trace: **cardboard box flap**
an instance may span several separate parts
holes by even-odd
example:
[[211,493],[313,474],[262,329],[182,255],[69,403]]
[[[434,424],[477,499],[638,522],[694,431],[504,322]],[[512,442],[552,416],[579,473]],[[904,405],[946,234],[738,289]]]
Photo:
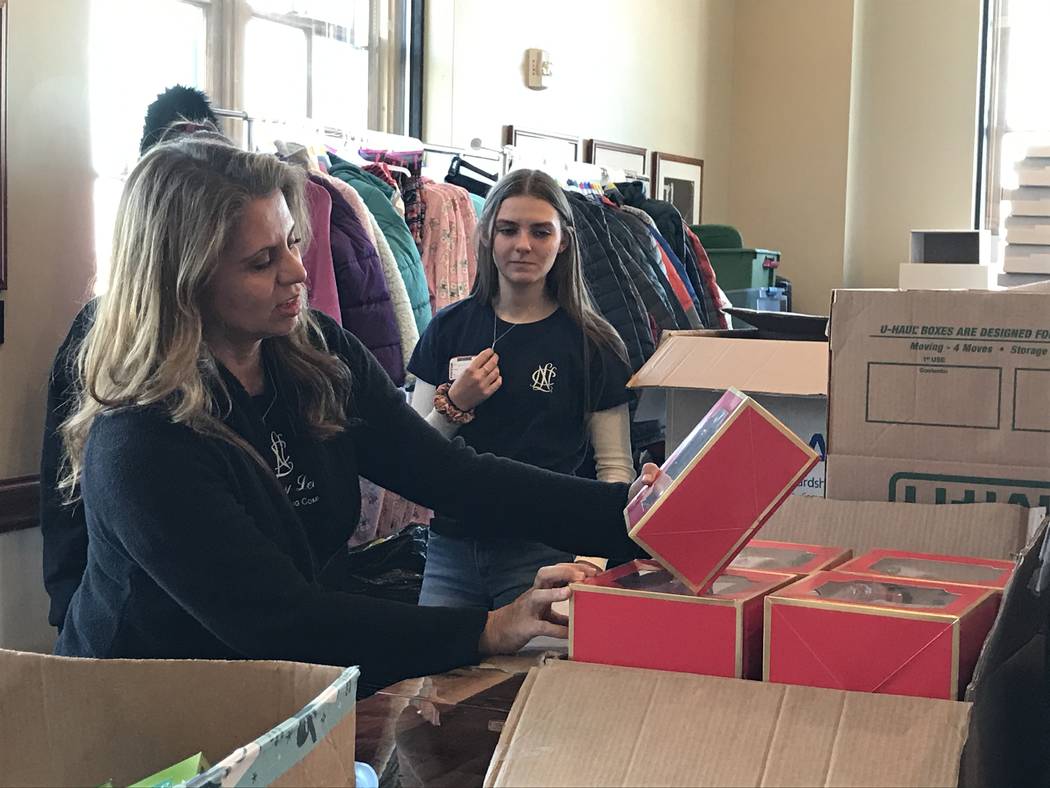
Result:
[[799,396],[826,396],[828,388],[828,344],[821,342],[766,340],[760,341],[715,337],[696,337],[672,335],[663,342],[651,358],[631,379],[628,385],[633,388],[654,387],[721,391],[734,387],[747,393]]
[[[175,660],[100,660],[69,658],[0,650],[0,742],[0,785],[97,785],[111,778],[118,785],[128,785],[200,751],[214,764],[294,715],[344,674],[341,668],[284,662]],[[354,723],[352,713],[321,748],[272,784],[352,784]]]
[[1048,647],[1046,627],[1050,616],[1050,542],[1047,538],[1048,521],[1044,520],[1033,541],[1027,548],[1005,592],[998,617],[981,653],[967,696],[973,703],[969,734],[963,755],[959,785],[963,788],[983,788],[987,786],[1050,786],[1050,726],[1050,676],[1046,668]]
[[[560,662],[533,669],[517,698],[486,776],[486,786],[550,785],[569,786],[744,786],[811,785],[860,786],[883,785],[938,786],[955,785],[969,711],[969,704],[883,695],[873,695],[634,669]],[[565,715],[565,698],[572,697],[573,714]]]
[[950,506],[877,502],[840,501],[791,495],[761,530],[761,538],[821,544],[849,544],[857,553],[880,548],[1012,560],[1026,543],[1029,514],[1024,507],[1006,504],[977,504]]

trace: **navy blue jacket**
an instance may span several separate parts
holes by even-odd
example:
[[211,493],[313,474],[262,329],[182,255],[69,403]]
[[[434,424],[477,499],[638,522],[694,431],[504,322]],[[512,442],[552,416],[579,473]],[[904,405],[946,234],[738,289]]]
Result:
[[[344,551],[349,527],[335,523],[307,531],[272,471],[232,444],[171,422],[162,407],[134,407],[110,412],[95,419],[86,446],[81,489],[87,526],[87,567],[72,600],[55,650],[58,654],[102,658],[203,658],[282,659],[337,665],[360,665],[366,683],[376,685],[474,662],[487,611],[471,608],[425,608],[339,592],[338,578],[325,574],[326,563]],[[537,539],[563,550],[623,557],[638,555],[638,548],[627,538],[622,516],[628,487],[573,478],[474,451],[458,440],[449,442],[417,415],[361,342],[317,312],[330,349],[347,362],[353,378],[347,430],[333,439],[313,442],[314,458],[327,492],[346,515],[338,523],[357,523],[360,508],[359,475],[417,502],[457,517],[463,534]],[[219,368],[233,403],[225,423],[266,458],[271,438],[251,399],[233,376]],[[280,391],[294,391],[294,384],[276,372]]]

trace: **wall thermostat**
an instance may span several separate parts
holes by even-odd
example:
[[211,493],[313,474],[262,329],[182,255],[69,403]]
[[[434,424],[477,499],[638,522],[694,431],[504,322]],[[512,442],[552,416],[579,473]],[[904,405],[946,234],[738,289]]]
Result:
[[547,52],[540,49],[531,48],[526,51],[526,84],[528,88],[538,90],[546,89],[552,74],[552,65]]

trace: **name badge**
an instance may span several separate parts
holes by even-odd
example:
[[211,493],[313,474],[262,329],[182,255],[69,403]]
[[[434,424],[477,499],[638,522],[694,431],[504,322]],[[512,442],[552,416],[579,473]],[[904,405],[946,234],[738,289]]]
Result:
[[449,360],[449,368],[448,377],[450,382],[455,381],[469,366],[472,362],[475,356],[457,356]]

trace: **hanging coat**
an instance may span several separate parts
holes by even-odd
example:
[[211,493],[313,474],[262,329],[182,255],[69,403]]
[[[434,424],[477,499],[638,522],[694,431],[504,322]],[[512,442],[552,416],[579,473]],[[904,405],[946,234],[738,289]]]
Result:
[[683,229],[686,240],[692,249],[697,260],[699,272],[705,288],[705,297],[707,301],[708,313],[717,324],[711,327],[725,329],[729,328],[728,319],[722,311],[718,298],[719,290],[714,269],[704,248],[697,235],[683,222]]
[[655,342],[651,333],[646,312],[636,288],[615,251],[604,219],[602,206],[590,202],[582,194],[571,193],[568,195],[579,242],[583,275],[591,295],[599,311],[618,333],[625,344],[632,371],[637,371],[655,350]]
[[659,271],[659,260],[649,243],[643,247],[620,209],[603,203],[606,218],[617,252],[622,256],[625,268],[634,282],[648,313],[658,327],[663,330],[688,329],[688,322],[665,277]]
[[312,176],[311,180],[326,188],[332,201],[331,244],[343,326],[358,338],[373,354],[397,386],[404,383],[404,364],[394,312],[378,255],[347,202],[335,187],[319,176]]
[[356,190],[348,184],[332,176],[325,176],[330,184],[335,187],[349,204],[357,217],[361,220],[363,228],[377,250],[390,295],[401,343],[403,361],[406,367],[419,337],[408,292],[392,251],[374,216]]
[[671,249],[685,267],[686,274],[697,296],[697,307],[705,326],[712,327],[717,325],[717,319],[707,314],[706,296],[694,254],[685,239],[684,232],[685,225],[680,213],[671,203],[646,198],[641,184],[637,182],[616,184],[624,199],[626,204],[642,209],[652,217],[658,230],[667,241]]
[[403,218],[396,212],[381,187],[389,188],[373,176],[330,153],[332,164],[329,173],[354,187],[375,217],[394,254],[411,302],[418,333],[422,334],[431,317],[428,288],[418,248]]
[[651,235],[661,249],[662,257],[668,261],[673,269],[679,281],[681,281],[689,296],[694,309],[699,311],[698,297],[689,278],[683,263],[674,253],[667,241],[659,232],[653,219],[644,211],[633,206],[625,205],[624,210],[637,218],[646,225]]
[[341,324],[340,306],[335,278],[330,237],[330,229],[332,201],[326,189],[320,185],[308,180],[305,185],[311,228],[312,241],[301,258],[307,273],[308,302],[310,306],[323,312]]
[[473,238],[476,225],[475,215],[466,192],[460,187],[451,184],[427,183],[422,190],[426,219],[423,230],[422,255],[423,265],[428,284],[431,308],[434,313],[447,306],[468,296],[472,287],[477,265]]

